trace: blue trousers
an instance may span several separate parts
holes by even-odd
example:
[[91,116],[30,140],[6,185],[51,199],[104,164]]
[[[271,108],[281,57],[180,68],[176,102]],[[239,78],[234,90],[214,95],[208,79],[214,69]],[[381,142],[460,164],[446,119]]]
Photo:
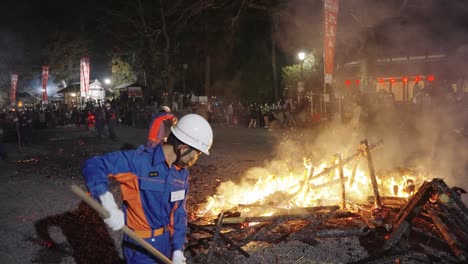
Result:
[[[157,258],[140,246],[131,238],[124,234],[122,246],[124,257],[127,263],[136,264],[161,263]],[[161,235],[156,237],[148,238],[143,239],[164,255],[170,259],[172,251],[170,243],[170,234],[166,231]]]

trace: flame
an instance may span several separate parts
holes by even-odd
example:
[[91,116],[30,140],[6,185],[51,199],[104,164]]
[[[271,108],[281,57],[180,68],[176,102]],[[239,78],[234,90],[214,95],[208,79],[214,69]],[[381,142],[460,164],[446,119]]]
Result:
[[[287,209],[340,204],[342,195],[341,184],[339,169],[334,169],[320,176],[316,175],[335,164],[337,159],[327,163],[323,162],[319,165],[314,167],[309,159],[304,158],[304,168],[302,172],[288,170],[286,161],[274,161],[269,168],[251,168],[239,184],[231,181],[224,182],[218,187],[217,194],[207,197],[206,203],[202,205],[196,213],[197,217],[214,218],[222,212],[233,210],[240,212],[244,216],[269,216],[281,209]],[[422,183],[427,178],[422,175],[416,175],[409,170],[404,173],[390,173],[386,175],[377,175],[377,180],[380,196],[387,196],[408,197],[414,193],[416,187]],[[345,183],[346,200],[361,204],[367,203],[368,196],[373,196],[371,180],[366,170],[358,167],[353,182],[352,177],[353,166],[356,163],[352,162],[343,168],[343,172]]]

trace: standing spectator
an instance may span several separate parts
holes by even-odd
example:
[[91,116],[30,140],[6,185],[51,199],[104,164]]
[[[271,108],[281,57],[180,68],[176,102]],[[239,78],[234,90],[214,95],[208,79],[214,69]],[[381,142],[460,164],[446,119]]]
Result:
[[234,104],[230,103],[227,108],[226,111],[226,124],[229,128],[230,127],[233,117],[234,112],[233,105]]
[[174,92],[172,98],[172,110],[175,112],[179,111],[178,110],[178,100],[179,96],[177,92]]
[[31,121],[32,121],[24,111],[23,108],[19,108],[18,110],[19,116],[18,114],[18,119],[20,142],[20,146],[25,146],[29,145],[30,137],[30,132],[31,128],[30,125]]
[[270,111],[267,103],[265,103],[264,106],[261,107],[261,113],[263,117],[264,127],[264,128],[268,128],[269,126],[269,111]]
[[105,115],[110,139],[115,140],[116,138],[116,134],[115,129],[118,124],[117,114],[115,110],[111,105],[110,103],[106,103]]
[[96,103],[94,112],[95,114],[95,126],[97,133],[98,140],[99,139],[101,139],[104,132],[106,121],[106,117],[104,109],[98,104],[97,105]]
[[256,128],[257,120],[256,122],[257,117],[256,106],[252,104],[249,107],[249,112],[250,122],[249,120],[248,128]]

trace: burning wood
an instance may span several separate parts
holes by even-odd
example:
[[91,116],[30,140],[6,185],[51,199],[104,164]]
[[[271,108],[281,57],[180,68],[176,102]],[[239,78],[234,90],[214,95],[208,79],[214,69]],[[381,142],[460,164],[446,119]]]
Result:
[[[384,263],[398,261],[420,261],[425,262],[434,257],[449,261],[465,261],[468,249],[468,209],[460,200],[461,191],[449,188],[440,178],[425,182],[419,187],[420,183],[411,170],[409,174],[400,170],[399,177],[386,178],[376,173],[370,151],[381,145],[381,141],[372,146],[365,139],[360,145],[356,154],[344,159],[341,154],[335,155],[336,159],[330,167],[322,169],[318,174],[314,174],[314,168],[308,160],[304,159],[305,170],[303,174],[295,178],[290,174],[285,178],[294,179],[291,183],[276,175],[261,178],[256,182],[245,185],[223,187],[235,193],[231,196],[219,193],[209,201],[209,206],[204,208],[199,216],[204,218],[209,224],[203,228],[216,226],[216,231],[210,231],[212,235],[208,257],[208,262],[213,258],[214,250],[221,250],[215,243],[218,236],[242,254],[247,244],[257,241],[272,243],[299,241],[315,245],[323,239],[360,236],[362,243],[369,243],[370,248],[381,248],[366,259],[372,263]],[[367,157],[369,174],[365,175],[356,168],[360,156]],[[259,195],[257,199],[245,199],[251,194],[256,194],[265,189],[265,195]],[[222,218],[212,218],[217,209],[225,213]],[[344,166],[353,160],[357,161],[351,169]],[[271,180],[277,189],[268,189]],[[363,199],[356,199],[360,194]],[[231,206],[227,211],[225,205]],[[426,241],[422,247],[422,240]]]
[[374,166],[371,153],[367,139],[360,143],[361,148],[363,148],[365,152],[365,156],[366,156],[368,160],[368,164],[370,175],[375,201],[374,203],[377,207],[382,208],[383,206],[378,189],[377,181],[375,173]]

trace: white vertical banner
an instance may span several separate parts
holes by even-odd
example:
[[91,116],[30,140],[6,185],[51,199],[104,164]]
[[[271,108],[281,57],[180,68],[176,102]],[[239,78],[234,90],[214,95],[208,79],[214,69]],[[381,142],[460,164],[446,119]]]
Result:
[[89,58],[87,57],[82,57],[80,61],[80,96],[86,98],[87,98],[89,91],[89,83],[90,73]]

